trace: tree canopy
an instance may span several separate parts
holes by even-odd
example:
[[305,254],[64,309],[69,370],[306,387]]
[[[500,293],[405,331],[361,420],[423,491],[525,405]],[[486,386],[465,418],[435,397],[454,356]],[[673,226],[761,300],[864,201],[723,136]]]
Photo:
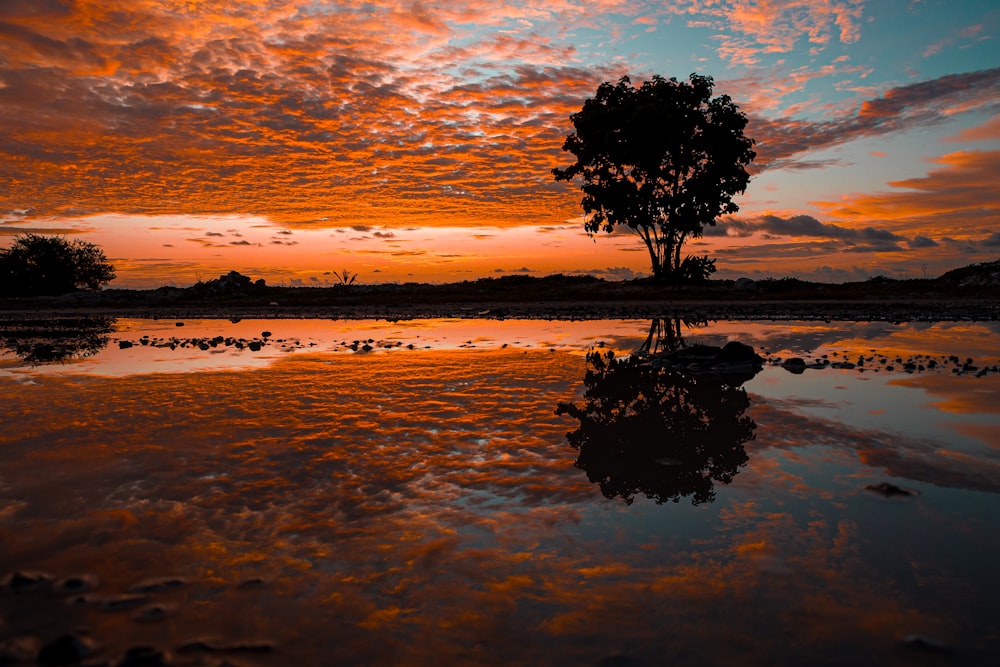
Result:
[[713,78],[692,73],[687,82],[657,76],[635,88],[627,76],[615,83],[601,83],[594,98],[586,100],[581,111],[570,115],[575,131],[567,137],[562,149],[576,156],[575,164],[552,170],[557,181],[571,181],[579,177],[583,191],[582,206],[588,217],[584,227],[590,234],[624,227],[640,235],[649,253],[653,274],[656,278],[679,281],[704,278],[714,270],[714,261],[706,256],[681,258],[681,248],[687,239],[700,237],[706,225],[714,225],[720,215],[738,212],[732,196],[745,191],[750,177],[745,167],[756,157],[753,140],[743,135],[748,119],[726,94],[712,98]]
[[77,239],[69,240],[63,237],[28,233],[15,237],[10,247],[0,249],[0,294],[11,296],[59,295],[81,289],[97,290],[115,278],[115,271],[101,248],[92,243]]

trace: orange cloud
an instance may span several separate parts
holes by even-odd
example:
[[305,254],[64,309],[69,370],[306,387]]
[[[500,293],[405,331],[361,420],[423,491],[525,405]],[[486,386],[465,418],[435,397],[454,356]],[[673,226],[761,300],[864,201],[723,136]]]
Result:
[[891,222],[894,230],[915,229],[927,234],[978,236],[985,230],[1000,228],[1000,193],[996,188],[995,177],[1000,171],[1000,151],[961,151],[943,155],[934,161],[942,167],[930,171],[926,176],[888,182],[896,190],[884,193],[847,195],[840,202],[814,202],[828,215],[836,219],[856,223],[880,220]]

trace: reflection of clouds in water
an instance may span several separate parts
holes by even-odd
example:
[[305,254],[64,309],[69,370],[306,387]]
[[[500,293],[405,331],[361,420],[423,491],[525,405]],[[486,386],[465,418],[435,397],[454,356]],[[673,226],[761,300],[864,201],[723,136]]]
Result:
[[[808,448],[821,448],[839,454],[843,468],[851,467],[858,461],[887,475],[945,487],[1000,493],[1000,459],[988,452],[976,454],[950,447],[949,443],[934,439],[917,437],[879,428],[864,428],[844,423],[834,411],[829,418],[801,412],[802,402],[770,399],[766,401],[756,401],[752,413],[764,434],[752,449],[753,457],[765,450],[779,450],[799,467]],[[789,467],[779,462],[775,468],[786,474]],[[805,405],[815,405],[816,401],[806,400]]]
[[[855,493],[868,480],[831,482],[820,474],[831,459],[847,477],[872,473],[858,464],[853,442],[876,442],[861,430],[804,416],[793,407],[753,402],[758,434],[749,465],[713,504],[700,507],[605,502],[572,464],[574,453],[564,440],[574,421],[552,415],[555,403],[577,394],[585,360],[572,354],[494,350],[353,356],[326,353],[294,356],[255,371],[112,378],[43,376],[31,387],[0,385],[5,407],[18,416],[19,431],[0,431],[0,502],[11,511],[0,514],[0,572],[37,565],[61,574],[84,571],[99,574],[102,594],[120,592],[149,575],[183,575],[191,585],[159,598],[179,605],[169,624],[143,624],[86,607],[46,610],[68,627],[84,620],[116,650],[140,641],[169,647],[209,634],[228,639],[274,639],[278,647],[275,664],[328,664],[332,654],[346,662],[385,664],[592,664],[618,651],[649,662],[774,663],[777,655],[793,664],[826,654],[847,661],[892,660],[898,638],[916,630],[953,640],[970,612],[945,598],[925,605],[891,555],[874,559],[865,516],[844,509],[845,503],[874,502]],[[263,586],[239,587],[254,576],[264,579]]]

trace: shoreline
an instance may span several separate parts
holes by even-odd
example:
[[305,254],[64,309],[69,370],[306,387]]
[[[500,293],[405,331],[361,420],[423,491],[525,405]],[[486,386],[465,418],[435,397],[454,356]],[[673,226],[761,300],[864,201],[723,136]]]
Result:
[[132,304],[98,305],[41,303],[25,304],[4,304],[0,309],[0,320],[61,319],[96,317],[150,319],[295,319],[363,320],[476,319],[612,320],[669,318],[690,321],[742,321],[763,320],[786,321],[881,321],[885,322],[1000,321],[1000,301],[994,299],[916,300],[842,300],[832,301],[800,300],[736,301],[699,300],[652,300],[615,302],[547,301],[528,301],[521,303],[486,301],[422,304],[352,304],[348,305],[294,304]]

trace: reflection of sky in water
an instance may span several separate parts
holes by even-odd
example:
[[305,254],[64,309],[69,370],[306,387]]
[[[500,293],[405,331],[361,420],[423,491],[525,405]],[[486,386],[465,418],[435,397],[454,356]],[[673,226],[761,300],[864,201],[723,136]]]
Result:
[[[710,504],[609,500],[573,465],[578,453],[565,441],[576,420],[554,414],[558,402],[580,399],[586,367],[582,352],[599,339],[625,351],[643,341],[650,323],[467,322],[374,323],[295,321],[189,323],[125,321],[112,338],[227,335],[301,340],[293,354],[265,346],[264,364],[230,369],[202,350],[162,350],[164,362],[132,366],[114,341],[95,357],[65,366],[5,367],[0,395],[0,573],[41,568],[59,576],[94,572],[102,582],[89,601],[74,605],[49,594],[0,594],[0,640],[30,635],[45,639],[84,624],[106,645],[100,657],[114,663],[128,646],[147,644],[177,650],[182,643],[207,636],[228,644],[229,652],[177,654],[195,664],[323,665],[328,664],[595,664],[614,655],[641,664],[925,664],[938,658],[899,645],[902,638],[916,632],[949,643],[955,664],[996,664],[1000,587],[993,573],[1000,550],[999,376],[809,370],[798,376],[771,365],[746,384],[756,437],[745,445],[749,462]],[[871,348],[998,359],[1000,340],[977,325],[893,326],[809,325],[805,343],[795,343],[795,330],[772,324],[724,323],[688,331],[693,342],[738,339],[777,353],[813,354]],[[132,621],[134,610],[104,611],[99,604],[149,576],[185,577],[187,586],[151,595],[151,601],[177,605],[171,617],[159,622]],[[340,342],[370,338],[430,344],[431,348],[366,354],[341,351]],[[885,499],[863,489],[881,480],[921,492],[916,498]],[[239,651],[239,642],[274,641],[274,652]],[[211,360],[210,369],[193,372],[199,358]]]

